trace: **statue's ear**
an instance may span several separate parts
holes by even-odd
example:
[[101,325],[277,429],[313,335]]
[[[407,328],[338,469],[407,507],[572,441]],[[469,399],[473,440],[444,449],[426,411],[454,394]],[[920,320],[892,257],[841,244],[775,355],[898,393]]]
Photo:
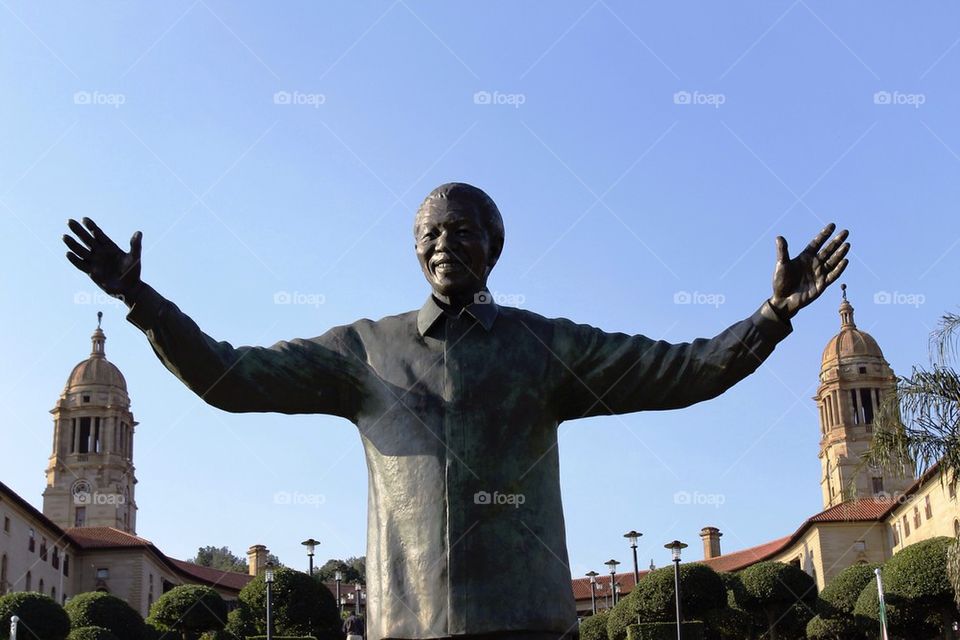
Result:
[[499,241],[492,241],[491,250],[491,254],[488,263],[488,274],[492,271],[498,261],[503,249],[503,240]]

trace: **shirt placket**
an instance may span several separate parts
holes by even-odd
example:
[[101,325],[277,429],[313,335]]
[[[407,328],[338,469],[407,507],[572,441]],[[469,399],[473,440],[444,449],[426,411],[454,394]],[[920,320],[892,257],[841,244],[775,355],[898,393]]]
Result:
[[466,493],[469,471],[463,466],[468,457],[466,425],[464,377],[465,334],[470,328],[470,319],[465,316],[446,318],[444,348],[444,389],[445,401],[444,422],[447,520],[446,540],[448,563],[448,621],[450,635],[467,632],[468,580],[465,547],[463,538],[467,530]]

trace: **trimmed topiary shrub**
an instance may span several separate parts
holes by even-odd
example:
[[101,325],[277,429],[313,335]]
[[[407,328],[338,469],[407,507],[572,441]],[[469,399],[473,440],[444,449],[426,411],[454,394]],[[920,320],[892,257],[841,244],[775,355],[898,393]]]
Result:
[[[676,623],[661,622],[634,624],[628,627],[627,640],[676,640],[677,634],[677,628]],[[705,632],[705,625],[699,621],[681,622],[681,633],[684,640],[703,640]],[[681,595],[683,588],[681,584]]]
[[72,629],[68,636],[68,640],[118,640],[117,636],[109,629],[104,627],[90,625],[92,626],[85,626]]
[[817,599],[817,589],[812,577],[794,565],[785,563],[768,561],[752,565],[739,573],[746,595],[746,610],[764,620],[770,640],[780,640],[791,637],[803,637],[808,621],[814,616]]
[[836,618],[842,616],[852,616],[855,604],[863,590],[871,581],[875,581],[875,575],[874,570],[880,565],[872,564],[857,564],[846,568],[830,581],[819,595],[818,608],[819,613],[822,618]]
[[147,621],[161,630],[176,630],[184,640],[192,640],[202,632],[219,630],[225,626],[227,617],[226,605],[220,595],[212,588],[199,585],[180,585],[162,595],[152,606]]
[[[274,582],[272,587],[274,636],[312,636],[321,640],[338,640],[342,638],[341,623],[334,597],[327,588],[305,573],[282,567],[274,571]],[[252,622],[258,635],[265,635],[266,587],[263,576],[258,576],[241,590],[239,597],[251,614],[246,620]]]
[[956,616],[955,594],[947,573],[947,551],[952,542],[952,538],[938,537],[922,541],[906,547],[892,557],[886,564],[883,572],[884,588],[889,591],[894,602],[901,602],[915,612],[926,617],[937,616],[941,629],[951,629]]
[[115,596],[101,592],[89,592],[76,595],[68,601],[64,608],[69,617],[72,629],[96,627],[108,629],[119,640],[144,640],[145,626],[142,616],[125,601]]
[[[905,602],[887,590],[885,598],[888,626],[888,630],[893,636],[908,638],[924,638],[934,636],[937,632],[937,625],[927,620],[927,616],[911,609]],[[877,638],[880,632],[879,617],[879,602],[877,585],[875,580],[868,583],[858,598],[854,608],[854,617],[857,624],[864,633]],[[886,581],[887,574],[885,568],[882,573],[882,578]]]
[[857,624],[852,616],[845,616],[838,618],[824,618],[817,614],[808,623],[806,629],[806,637],[810,640],[863,640],[864,632]]
[[580,640],[608,640],[607,630],[608,610],[603,610],[594,615],[587,617],[580,622],[579,629]]
[[[627,626],[637,623],[638,616],[641,622],[676,622],[674,582],[674,567],[666,567],[648,573],[626,597],[618,603],[611,612],[607,624],[608,640],[626,640]],[[680,566],[681,598],[683,620],[702,620],[708,612],[726,607],[726,591],[722,578],[713,570],[700,562]]]
[[33,592],[17,592],[0,597],[0,639],[8,640],[10,631],[10,619],[14,614],[20,618],[18,629],[18,640],[65,640],[70,630],[70,620],[61,606],[48,596]]

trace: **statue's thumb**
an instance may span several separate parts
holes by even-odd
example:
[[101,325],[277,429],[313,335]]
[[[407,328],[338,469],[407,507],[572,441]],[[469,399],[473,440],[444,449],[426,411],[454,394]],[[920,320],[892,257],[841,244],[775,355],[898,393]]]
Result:
[[777,258],[778,262],[786,262],[789,260],[788,253],[788,248],[787,241],[781,236],[777,236],[776,240]]
[[136,231],[132,236],[130,242],[130,250],[131,254],[135,259],[139,260],[141,254],[142,244],[142,231]]

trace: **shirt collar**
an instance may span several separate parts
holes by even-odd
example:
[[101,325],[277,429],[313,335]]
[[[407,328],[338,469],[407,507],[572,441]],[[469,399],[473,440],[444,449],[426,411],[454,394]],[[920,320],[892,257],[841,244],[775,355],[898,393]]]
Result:
[[[498,307],[489,292],[485,290],[477,295],[480,300],[465,306],[463,311],[475,318],[486,330],[490,330],[498,314]],[[431,294],[418,312],[417,321],[417,328],[421,336],[425,335],[430,329],[445,313]]]

